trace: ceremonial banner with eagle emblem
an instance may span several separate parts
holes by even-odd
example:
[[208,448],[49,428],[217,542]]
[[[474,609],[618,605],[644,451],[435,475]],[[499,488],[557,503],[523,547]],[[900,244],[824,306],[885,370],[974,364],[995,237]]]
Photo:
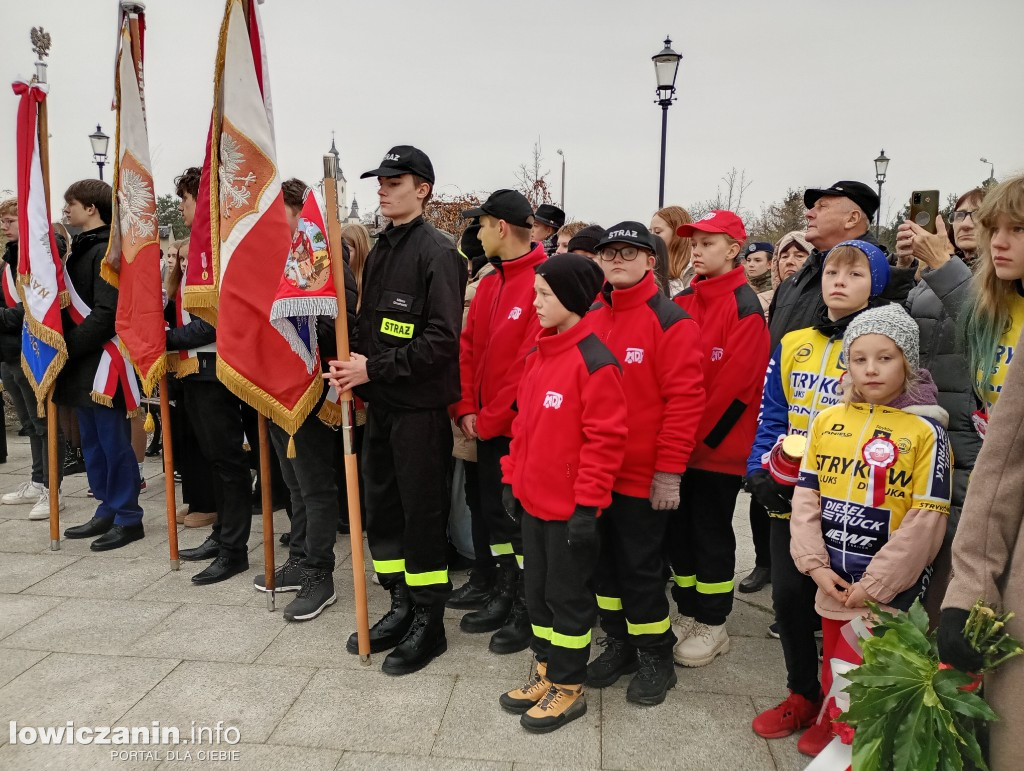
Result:
[[[204,183],[208,194],[208,225],[197,214],[191,238],[184,295],[185,309],[217,324],[217,376],[232,392],[293,435],[308,415],[325,389],[318,367],[310,372],[300,357],[296,356],[288,342],[271,324],[271,310],[290,252],[291,241],[277,166],[269,92],[270,82],[257,1],[227,0],[216,62],[214,100],[207,159],[197,205],[204,205]],[[209,237],[209,254],[203,247]],[[197,226],[209,229],[197,234]]]
[[150,395],[166,368],[166,356],[159,237],[154,186],[151,167],[145,109],[142,53],[145,24],[144,13],[138,13],[137,20],[122,10],[116,71],[114,107],[117,112],[112,217],[108,249],[101,271],[102,276],[119,290],[115,327],[120,341],[141,379],[146,394]]

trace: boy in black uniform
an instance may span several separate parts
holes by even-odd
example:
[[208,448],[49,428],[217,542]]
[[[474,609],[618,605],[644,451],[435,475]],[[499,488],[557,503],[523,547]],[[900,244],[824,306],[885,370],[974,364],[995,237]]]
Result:
[[[392,598],[392,609],[369,630],[372,652],[396,648],[383,661],[383,672],[398,675],[418,671],[447,648],[443,619],[444,605],[452,589],[447,570],[447,519],[450,502],[447,478],[453,443],[447,407],[460,398],[458,359],[463,298],[468,272],[454,245],[423,219],[423,209],[433,190],[434,172],[428,156],[413,146],[394,146],[377,167],[360,178],[378,177],[381,213],[393,221],[382,233],[367,259],[356,331],[362,353],[353,353],[347,362],[331,361],[330,379],[339,390],[353,387],[368,404],[362,457],[367,515],[367,534],[375,571]],[[358,652],[355,633],[346,646],[351,653]]]

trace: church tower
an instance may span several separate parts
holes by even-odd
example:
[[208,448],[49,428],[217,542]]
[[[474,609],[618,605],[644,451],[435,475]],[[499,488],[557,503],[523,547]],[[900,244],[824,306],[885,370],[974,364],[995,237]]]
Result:
[[336,158],[336,176],[338,195],[338,212],[339,222],[345,222],[347,208],[347,182],[342,170],[340,162],[340,154],[336,147],[334,131],[332,131],[332,143],[329,152]]

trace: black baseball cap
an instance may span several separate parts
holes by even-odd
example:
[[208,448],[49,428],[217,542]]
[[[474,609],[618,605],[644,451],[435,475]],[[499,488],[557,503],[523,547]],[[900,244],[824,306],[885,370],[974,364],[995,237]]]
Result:
[[535,218],[537,222],[557,229],[562,227],[565,223],[566,216],[564,211],[554,205],[548,204],[543,204],[537,207],[535,214]]
[[613,226],[604,232],[603,236],[595,248],[595,252],[613,243],[626,243],[644,249],[653,253],[655,249],[654,238],[646,226],[639,222],[633,221],[624,221]]
[[509,189],[499,189],[491,194],[484,203],[477,207],[463,211],[460,216],[464,219],[478,217],[485,214],[507,222],[513,225],[521,227],[532,227],[534,220],[534,215],[528,200],[519,192]]
[[803,199],[806,208],[811,209],[820,198],[829,196],[847,198],[854,202],[866,214],[868,219],[872,219],[879,206],[879,198],[875,191],[868,185],[857,181],[841,181],[834,183],[830,188],[818,189],[811,188],[805,191]]
[[435,181],[434,171],[429,157],[422,151],[415,147],[402,145],[391,148],[381,161],[380,167],[360,175],[361,179],[373,177],[395,177],[404,174],[411,174],[424,178],[433,185]]

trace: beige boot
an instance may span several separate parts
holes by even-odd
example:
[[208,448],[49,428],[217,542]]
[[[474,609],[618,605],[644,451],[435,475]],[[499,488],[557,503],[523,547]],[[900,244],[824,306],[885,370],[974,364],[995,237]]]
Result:
[[545,733],[553,731],[565,724],[586,714],[587,707],[582,685],[565,685],[552,683],[542,699],[522,715],[520,723],[525,729],[534,733]]
[[528,682],[521,687],[502,694],[499,698],[499,702],[506,711],[516,714],[522,714],[539,702],[552,685],[546,676],[547,666],[545,662],[537,662]]
[[185,527],[190,528],[203,527],[211,525],[216,521],[218,515],[214,512],[190,512],[183,518],[182,523]]
[[184,504],[177,507],[175,517],[177,524],[183,524],[185,518],[190,512],[188,504]]

